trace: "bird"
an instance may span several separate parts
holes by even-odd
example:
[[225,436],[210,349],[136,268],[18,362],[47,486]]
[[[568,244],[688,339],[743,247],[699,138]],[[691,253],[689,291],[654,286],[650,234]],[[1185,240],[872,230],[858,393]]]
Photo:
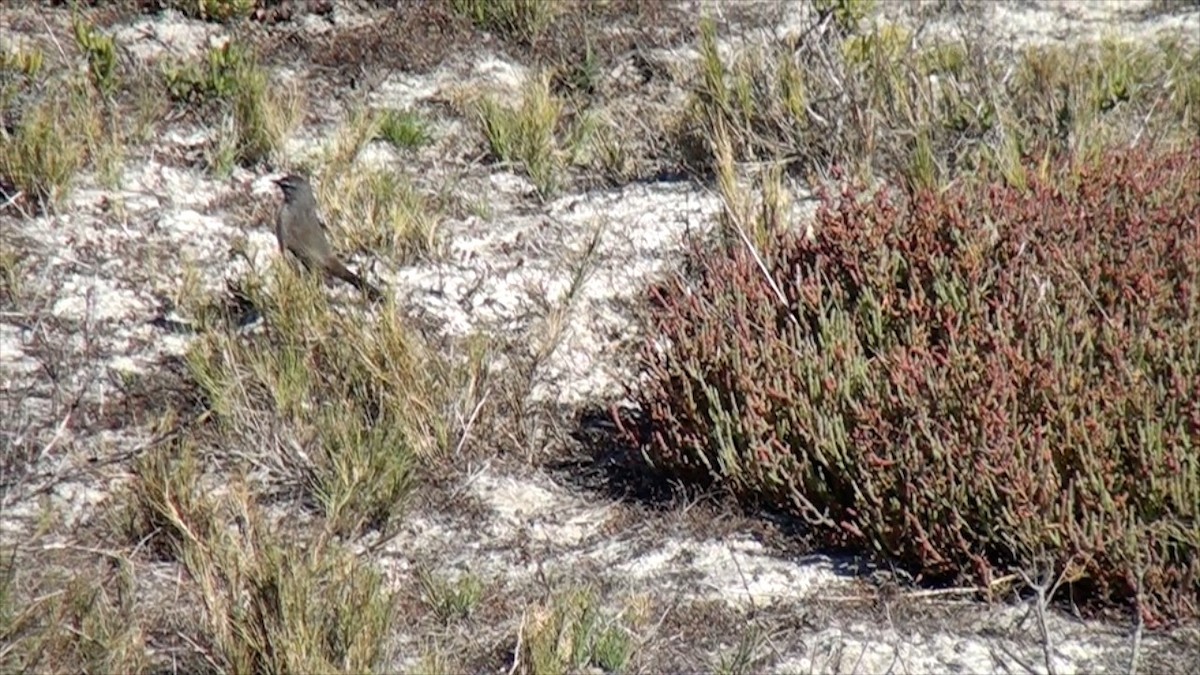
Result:
[[288,174],[274,181],[282,191],[284,199],[277,216],[275,232],[281,251],[290,253],[300,261],[306,269],[315,271],[344,280],[366,294],[371,301],[383,298],[381,291],[350,270],[339,260],[329,244],[326,235],[326,226],[318,214],[316,201],[309,180],[297,174]]

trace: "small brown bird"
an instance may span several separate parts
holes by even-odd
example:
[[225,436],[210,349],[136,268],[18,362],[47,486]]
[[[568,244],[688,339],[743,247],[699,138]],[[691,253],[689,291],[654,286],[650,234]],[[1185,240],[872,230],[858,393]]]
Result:
[[291,252],[307,269],[319,271],[326,275],[337,277],[353,285],[373,300],[382,299],[382,293],[375,287],[350,270],[337,258],[326,238],[326,226],[317,213],[316,203],[311,186],[306,178],[292,173],[276,180],[283,193],[284,200],[277,217],[276,234],[281,251]]

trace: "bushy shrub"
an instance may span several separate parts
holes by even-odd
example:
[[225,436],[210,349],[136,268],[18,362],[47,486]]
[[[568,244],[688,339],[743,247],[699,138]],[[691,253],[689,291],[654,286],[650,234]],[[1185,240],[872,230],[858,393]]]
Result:
[[1200,608],[1200,142],[1183,151],[1122,150],[1088,163],[1030,164],[1024,189],[1005,182],[960,183],[943,192],[878,190],[868,197],[855,185],[824,196],[812,238],[779,235],[760,252],[786,303],[745,248],[696,247],[690,258],[691,273],[653,287],[640,379],[628,391],[644,423],[635,427],[627,414],[617,415],[625,431],[657,468],[679,476],[722,483],[741,496],[806,517],[826,544],[858,548],[892,559],[930,579],[987,582],[1014,569],[1054,566],[1092,606],[1130,602],[1151,622],[1197,615]]

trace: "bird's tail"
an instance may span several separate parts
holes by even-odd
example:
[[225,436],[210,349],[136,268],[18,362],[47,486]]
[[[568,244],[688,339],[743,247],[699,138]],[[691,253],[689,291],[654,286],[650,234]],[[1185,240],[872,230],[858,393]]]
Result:
[[333,275],[351,284],[367,295],[368,299],[372,301],[377,301],[383,298],[382,292],[376,287],[345,267],[340,261],[334,260],[329,267],[329,272]]

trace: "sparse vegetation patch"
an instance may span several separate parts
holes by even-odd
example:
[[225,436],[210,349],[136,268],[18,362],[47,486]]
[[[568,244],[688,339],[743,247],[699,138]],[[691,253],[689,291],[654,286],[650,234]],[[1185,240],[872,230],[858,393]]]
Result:
[[[1200,46],[1167,39],[1157,46],[1113,38],[1070,46],[1026,47],[1016,55],[1016,66],[973,41],[918,41],[916,34],[897,24],[848,22],[858,30],[817,32],[798,45],[772,44],[724,57],[718,50],[719,34],[714,21],[701,22],[699,70],[686,123],[679,128],[680,153],[698,171],[707,172],[716,152],[712,144],[718,123],[730,134],[736,162],[781,161],[795,174],[827,174],[829,166],[840,163],[857,176],[897,176],[918,186],[941,186],[979,171],[984,165],[1006,165],[1018,181],[1022,156],[1045,148],[1058,155],[1095,153],[1136,136],[1175,145],[1190,143],[1200,127],[1196,97]],[[697,155],[687,153],[686,146],[705,149]]]
[[164,83],[171,96],[177,103],[194,105],[220,112],[220,133],[210,154],[210,166],[218,173],[226,173],[236,164],[255,164],[269,159],[280,147],[300,116],[301,99],[295,90],[273,85],[251,49],[237,42],[231,41],[208,51],[202,63],[173,63],[163,66]]
[[[0,2],[0,672],[227,673],[446,673],[854,672],[974,670],[1194,672],[1195,631],[1146,631],[1200,616],[1199,411],[1200,51],[1187,29],[1195,0],[1142,2],[1143,11],[1033,0],[1024,3],[827,1],[698,3],[645,0],[433,0],[414,2],[208,0]],[[1132,631],[1047,612],[1045,597],[1066,598],[1085,611],[1132,609]],[[1020,594],[1033,612],[1015,622],[968,598]],[[270,232],[286,184],[292,236],[279,252]],[[591,414],[623,381],[636,410]],[[1033,14],[1054,26],[990,25],[991,17]],[[789,554],[813,546],[838,551],[814,563]],[[864,559],[878,564],[874,587],[853,576]],[[911,580],[966,587],[907,589]],[[303,269],[291,254],[341,276]],[[330,264],[325,242],[352,273]]]

